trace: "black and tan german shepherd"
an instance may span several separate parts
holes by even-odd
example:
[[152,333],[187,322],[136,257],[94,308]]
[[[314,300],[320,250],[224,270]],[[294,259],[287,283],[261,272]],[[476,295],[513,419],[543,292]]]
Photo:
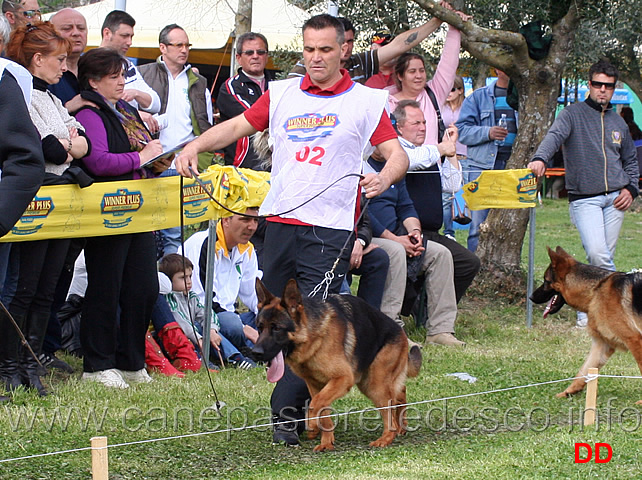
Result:
[[[537,304],[547,303],[544,316],[558,311],[566,303],[577,310],[587,313],[588,319],[587,329],[592,338],[592,345],[589,353],[576,377],[584,377],[590,368],[600,368],[605,364],[616,349],[631,351],[642,373],[642,273],[626,273],[609,271],[602,268],[580,263],[558,246],[554,251],[548,247],[548,252],[551,262],[544,275],[544,283],[531,294],[531,300]],[[586,385],[584,378],[577,378],[557,397],[565,397],[581,391]]]
[[273,296],[257,278],[256,285],[260,308],[256,323],[260,334],[252,352],[259,360],[269,362],[268,379],[275,382],[283,375],[283,357],[292,370],[305,381],[312,397],[307,413],[308,438],[315,439],[321,429],[321,441],[314,451],[334,450],[334,425],[330,418],[314,418],[331,413],[330,408],[333,402],[347,394],[354,384],[378,407],[388,407],[381,410],[384,427],[382,436],[369,445],[379,447],[390,445],[396,435],[406,433],[405,407],[393,408],[406,403],[406,376],[417,377],[421,364],[421,353],[418,347],[408,348],[408,340],[402,328],[389,318],[359,298],[348,295],[331,295],[324,301],[302,296],[294,280],[289,280],[282,298]]

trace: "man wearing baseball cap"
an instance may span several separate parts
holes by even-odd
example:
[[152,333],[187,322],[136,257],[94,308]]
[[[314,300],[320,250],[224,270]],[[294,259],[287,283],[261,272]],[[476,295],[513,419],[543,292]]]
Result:
[[[365,85],[372,88],[382,89],[388,86],[394,85],[394,67],[397,57],[391,59],[379,66],[379,72],[371,77],[366,81]],[[373,34],[371,41],[371,50],[376,50],[388,44],[392,41],[393,37],[387,29],[383,29]]]

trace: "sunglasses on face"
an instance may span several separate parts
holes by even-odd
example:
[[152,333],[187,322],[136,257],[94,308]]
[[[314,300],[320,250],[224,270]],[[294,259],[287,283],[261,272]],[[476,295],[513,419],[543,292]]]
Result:
[[453,87],[451,90],[451,92],[454,92],[460,89],[460,87]]
[[258,50],[251,50],[241,51],[240,54],[244,54],[248,56],[251,56],[255,54],[262,56],[267,54],[268,53],[266,50],[260,49]]
[[605,82],[595,81],[591,80],[590,82],[591,86],[597,89],[602,89],[600,88],[605,87],[607,90],[611,90],[615,89],[616,84],[613,82]]
[[41,18],[41,10],[25,10],[21,12],[25,17],[31,19],[35,17]]

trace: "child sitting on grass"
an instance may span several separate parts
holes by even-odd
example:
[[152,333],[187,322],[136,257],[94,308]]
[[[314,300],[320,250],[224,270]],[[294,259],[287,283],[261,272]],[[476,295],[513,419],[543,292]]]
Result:
[[[161,259],[159,265],[159,271],[163,273],[172,281],[172,291],[164,295],[175,319],[187,337],[202,349],[202,334],[206,318],[205,308],[199,299],[197,294],[192,291],[192,278],[193,264],[189,259],[178,254],[168,254]],[[226,337],[220,326],[217,315],[212,311],[212,322],[210,328],[210,341],[212,348],[213,358],[217,359],[219,351],[222,358],[232,365],[245,370],[256,367],[254,361],[242,355],[239,351]]]

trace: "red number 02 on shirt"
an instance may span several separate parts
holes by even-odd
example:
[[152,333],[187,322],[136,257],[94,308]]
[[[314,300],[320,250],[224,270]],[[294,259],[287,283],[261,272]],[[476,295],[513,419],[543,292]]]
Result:
[[307,146],[301,150],[296,153],[296,160],[300,162],[308,162],[313,165],[321,166],[323,163],[319,160],[325,155],[325,151],[322,147],[316,146],[311,149]]

